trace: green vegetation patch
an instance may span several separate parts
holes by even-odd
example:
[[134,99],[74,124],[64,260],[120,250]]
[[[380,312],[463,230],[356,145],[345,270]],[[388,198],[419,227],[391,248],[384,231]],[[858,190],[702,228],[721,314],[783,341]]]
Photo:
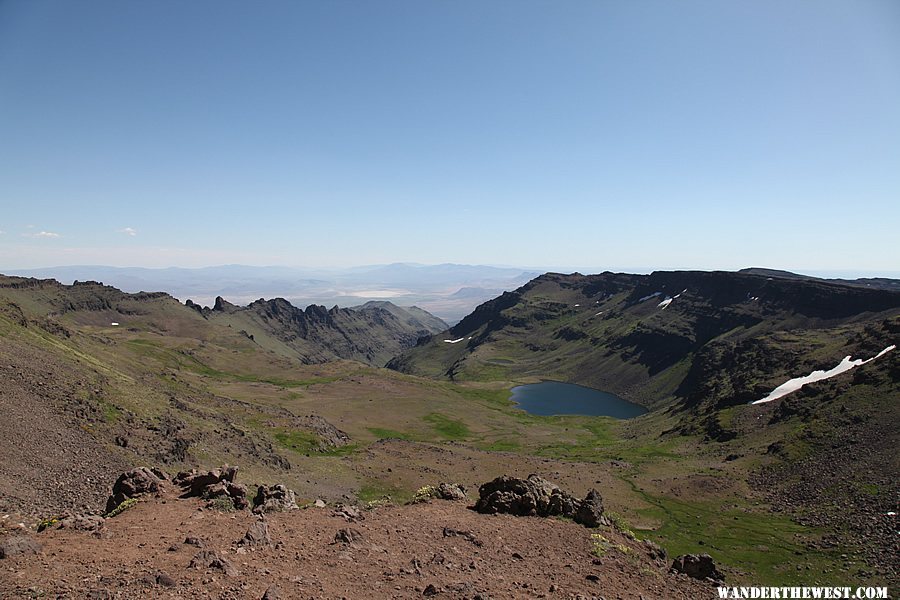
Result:
[[[833,562],[835,557],[820,553],[809,553],[804,542],[818,536],[815,530],[795,523],[787,517],[768,513],[725,508],[714,503],[691,502],[665,497],[652,496],[632,485],[633,490],[652,506],[637,509],[638,514],[661,521],[662,525],[657,530],[641,532],[641,537],[649,537],[667,549],[672,556],[690,553],[705,552],[721,563],[746,573],[752,573],[752,582],[756,585],[794,585],[821,581],[823,567]],[[811,566],[809,570],[796,568],[798,564]]]
[[275,433],[274,437],[280,446],[299,453],[306,453],[315,452],[319,448],[320,442],[319,438],[314,434],[310,432],[301,430],[288,430]]
[[414,494],[407,490],[380,480],[372,479],[365,481],[357,492],[357,497],[360,503],[370,506],[375,506],[393,502],[403,503],[411,500]]
[[111,511],[103,516],[106,518],[112,518],[133,507],[137,505],[139,501],[137,498],[129,498],[124,501]]
[[406,440],[410,441],[415,439],[413,435],[403,432],[386,428],[370,427],[366,429],[379,439],[393,439]]
[[501,439],[502,440],[497,440],[481,447],[485,450],[491,451],[512,452],[517,452],[521,450],[522,446],[518,441]]
[[422,418],[440,435],[446,439],[451,440],[462,440],[471,436],[471,432],[464,422],[460,420],[452,418],[440,413],[431,413]]

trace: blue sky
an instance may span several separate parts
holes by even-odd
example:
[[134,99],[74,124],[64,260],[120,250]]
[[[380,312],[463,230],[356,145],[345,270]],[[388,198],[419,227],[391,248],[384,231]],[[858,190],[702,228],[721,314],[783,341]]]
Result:
[[197,266],[229,263],[334,266],[410,261],[583,268],[739,268],[753,265],[809,271],[900,272],[900,4],[892,0],[696,1],[397,1],[183,2],[3,0],[0,11],[0,270],[66,264]]

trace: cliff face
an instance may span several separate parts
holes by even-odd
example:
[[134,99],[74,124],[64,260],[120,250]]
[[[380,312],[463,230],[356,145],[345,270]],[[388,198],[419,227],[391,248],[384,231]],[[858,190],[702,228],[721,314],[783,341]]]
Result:
[[355,360],[379,367],[401,352],[415,345],[419,339],[446,329],[446,324],[421,309],[407,309],[388,303],[371,303],[355,308],[328,308],[320,305],[311,305],[303,309],[294,306],[283,298],[267,300],[260,299],[244,307],[237,307],[218,298],[213,310],[205,310],[204,314],[213,321],[225,316],[230,324],[247,332],[256,340],[263,336],[269,336],[293,350],[304,362],[315,363],[338,359]]

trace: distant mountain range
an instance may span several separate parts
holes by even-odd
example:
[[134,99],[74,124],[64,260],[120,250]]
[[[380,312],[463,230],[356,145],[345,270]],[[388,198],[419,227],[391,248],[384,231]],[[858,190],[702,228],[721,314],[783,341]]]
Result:
[[317,269],[231,265],[197,268],[173,268],[155,269],[134,267],[84,266],[66,266],[6,271],[10,275],[55,279],[63,283],[88,280],[99,281],[127,292],[164,291],[183,301],[190,299],[201,305],[213,305],[216,297],[221,296],[238,305],[246,305],[260,298],[281,297],[300,307],[312,304],[346,307],[362,304],[370,300],[391,300],[395,305],[421,307],[449,323],[455,323],[479,304],[507,290],[514,289],[541,273],[537,271],[476,265],[396,263],[338,269]]
[[760,275],[776,278],[800,280],[813,281],[819,281],[877,289],[883,289],[896,291],[900,291],[900,279],[896,279],[881,277],[872,277],[852,279],[840,278],[824,278],[805,275],[794,273],[787,271],[762,268],[747,268],[740,271],[740,273]]

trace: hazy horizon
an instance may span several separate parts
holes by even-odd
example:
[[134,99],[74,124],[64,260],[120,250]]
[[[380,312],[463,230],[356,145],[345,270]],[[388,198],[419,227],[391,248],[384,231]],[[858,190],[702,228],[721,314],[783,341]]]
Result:
[[252,269],[285,269],[310,272],[340,272],[358,269],[373,269],[398,265],[406,265],[416,267],[438,267],[442,266],[481,267],[520,270],[524,272],[598,274],[605,271],[635,274],[647,274],[657,271],[738,271],[751,268],[768,269],[824,278],[846,278],[850,279],[879,277],[895,279],[900,277],[900,270],[828,269],[791,268],[769,265],[748,265],[735,268],[717,269],[708,269],[686,266],[673,266],[643,267],[639,266],[607,267],[544,265],[521,265],[490,263],[455,263],[451,262],[429,263],[421,263],[413,261],[398,261],[389,263],[358,264],[340,267],[323,267],[310,265],[225,263],[194,266],[182,266],[178,265],[158,266],[97,264],[66,264],[26,267],[8,267],[0,266],[0,274],[59,269],[89,268],[108,269],[141,269],[153,271],[218,269],[232,267]]

